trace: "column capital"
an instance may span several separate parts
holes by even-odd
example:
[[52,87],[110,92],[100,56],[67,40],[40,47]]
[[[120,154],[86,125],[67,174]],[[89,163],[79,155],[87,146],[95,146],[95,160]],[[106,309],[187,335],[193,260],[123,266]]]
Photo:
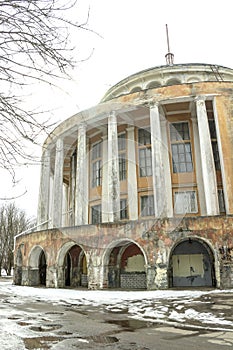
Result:
[[159,108],[160,104],[160,102],[158,101],[150,101],[149,103],[149,107],[150,109],[155,108]]
[[116,117],[116,111],[115,110],[111,110],[109,114],[109,117]]
[[199,95],[195,97],[194,100],[196,103],[204,103],[206,100],[206,96],[204,95]]
[[134,131],[135,130],[135,126],[129,126],[131,127],[127,127],[126,130],[128,132]]
[[86,130],[87,124],[85,121],[83,121],[79,124],[78,129],[79,130]]

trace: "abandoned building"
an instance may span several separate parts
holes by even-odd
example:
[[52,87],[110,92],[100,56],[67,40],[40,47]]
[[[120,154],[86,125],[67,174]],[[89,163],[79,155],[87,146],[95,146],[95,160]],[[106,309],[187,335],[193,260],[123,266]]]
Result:
[[109,89],[98,105],[78,113],[61,123],[46,139],[43,148],[38,209],[38,223],[35,231],[22,233],[15,238],[14,284],[34,286],[41,285],[58,288],[64,287],[142,289],[157,289],[198,287],[233,288],[233,70],[225,67],[206,64],[169,64],[142,71],[128,77]]

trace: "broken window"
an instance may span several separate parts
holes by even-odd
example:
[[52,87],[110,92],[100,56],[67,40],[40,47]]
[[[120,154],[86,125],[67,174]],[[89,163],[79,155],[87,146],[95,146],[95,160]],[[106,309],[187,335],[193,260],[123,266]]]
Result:
[[128,218],[127,200],[125,199],[121,199],[120,202],[120,219],[123,220]]
[[155,212],[154,207],[154,196],[152,195],[149,195],[145,196],[141,196],[141,216],[154,216]]
[[174,210],[175,214],[176,214],[197,213],[198,211],[197,199],[196,195],[196,191],[180,191],[174,193]]

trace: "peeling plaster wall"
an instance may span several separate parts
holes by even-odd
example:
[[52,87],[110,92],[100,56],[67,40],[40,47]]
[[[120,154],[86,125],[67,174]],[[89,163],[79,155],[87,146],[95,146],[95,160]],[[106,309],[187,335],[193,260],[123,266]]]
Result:
[[[49,230],[32,233],[18,237],[15,249],[16,256],[19,248],[22,252],[22,285],[32,285],[37,283],[36,279],[38,269],[29,265],[30,255],[34,247],[38,245],[45,253],[47,265],[47,279],[46,283],[47,287],[57,287],[62,286],[62,280],[59,281],[58,262],[59,251],[67,242],[78,245],[85,249],[87,260],[88,278],[89,288],[99,289],[105,287],[104,278],[104,256],[114,240],[117,244],[122,241],[135,242],[145,254],[145,267],[147,278],[147,289],[163,289],[169,287],[169,263],[172,250],[178,243],[187,238],[198,239],[203,242],[208,246],[214,257],[214,268],[216,279],[216,286],[220,288],[233,288],[233,237],[232,233],[233,221],[233,217],[229,216],[227,217],[199,217],[186,218],[181,221],[177,219],[149,220],[138,222],[130,222],[126,225],[114,224],[105,224],[68,228],[61,231],[57,230]],[[135,256],[133,259],[135,263]]]

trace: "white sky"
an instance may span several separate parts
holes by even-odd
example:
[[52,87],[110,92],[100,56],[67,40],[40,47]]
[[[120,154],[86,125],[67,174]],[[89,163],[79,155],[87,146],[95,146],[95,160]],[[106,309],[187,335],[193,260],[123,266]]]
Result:
[[[74,43],[77,47],[77,58],[80,62],[72,73],[73,82],[61,83],[61,90],[38,90],[35,99],[42,102],[45,107],[54,108],[52,115],[54,121],[61,121],[82,110],[97,104],[108,88],[115,84],[122,79],[141,70],[156,66],[164,65],[167,49],[165,23],[169,25],[170,47],[175,56],[174,63],[204,63],[217,64],[233,68],[233,48],[232,44],[233,24],[232,16],[233,10],[233,0],[216,1],[210,0],[198,0],[194,1],[180,0],[146,0],[142,1],[136,0],[79,0],[77,8],[72,15],[81,22],[85,22],[88,9],[90,5],[90,13],[88,28],[100,34],[98,35],[83,30],[76,36],[72,38]],[[37,200],[39,185],[39,167],[32,166],[18,171],[18,176],[21,181],[17,187],[13,189],[8,174],[1,175],[0,197],[17,195],[26,191],[28,193],[15,202],[20,208],[25,209],[29,216],[35,216],[37,211]],[[92,53],[91,57],[87,61],[85,59]]]

